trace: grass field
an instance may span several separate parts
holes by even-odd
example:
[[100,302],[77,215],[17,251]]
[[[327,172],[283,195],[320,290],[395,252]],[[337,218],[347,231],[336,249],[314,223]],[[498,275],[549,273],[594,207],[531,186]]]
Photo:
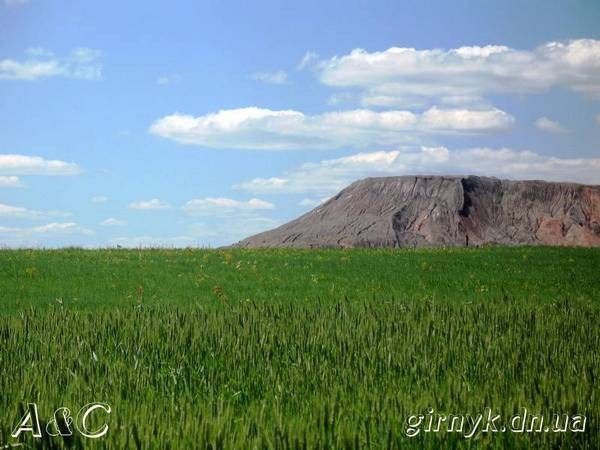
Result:
[[[541,248],[486,248],[482,249],[395,250],[13,250],[0,250],[0,445],[18,443],[10,434],[28,402],[37,402],[40,417],[46,422],[57,407],[67,406],[74,410],[94,400],[111,404],[108,435],[98,441],[82,438],[25,438],[25,448],[193,449],[334,448],[516,448],[600,448],[600,249]],[[481,414],[487,406],[506,418],[523,407],[536,414],[586,414],[587,424],[585,433],[479,433],[469,439],[457,433],[421,433],[411,438],[406,435],[406,418],[433,408],[436,414]]]

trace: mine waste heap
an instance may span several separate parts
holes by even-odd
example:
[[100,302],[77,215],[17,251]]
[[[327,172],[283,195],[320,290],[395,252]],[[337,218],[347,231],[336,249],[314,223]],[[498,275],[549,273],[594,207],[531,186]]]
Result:
[[536,181],[514,181],[475,176],[399,176],[394,177],[367,178],[355,182],[324,203],[304,215],[275,229],[246,238],[233,246],[248,248],[266,247],[323,248],[379,247],[421,247],[514,245],[600,246],[600,186],[589,186],[571,183]]

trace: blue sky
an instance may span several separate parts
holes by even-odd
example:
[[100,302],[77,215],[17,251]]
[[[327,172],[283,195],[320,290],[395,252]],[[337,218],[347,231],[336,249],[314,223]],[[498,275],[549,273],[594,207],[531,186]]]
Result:
[[214,246],[230,243],[261,230],[271,228],[313,208],[353,180],[371,175],[436,174],[478,174],[517,179],[545,179],[600,184],[600,3],[593,1],[468,2],[464,1],[199,2],[193,1],[147,2],[94,2],[38,0],[0,0],[0,246],[108,246],[119,245]]

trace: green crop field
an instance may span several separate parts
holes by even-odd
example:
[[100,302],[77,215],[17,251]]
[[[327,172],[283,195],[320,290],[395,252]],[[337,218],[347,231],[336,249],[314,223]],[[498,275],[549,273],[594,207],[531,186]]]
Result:
[[[575,448],[600,449],[600,249],[545,248],[484,248],[421,250],[80,250],[0,250],[0,445],[36,448],[183,449],[450,448]],[[478,432],[474,434],[426,431],[425,420],[414,437],[408,436],[407,421],[411,415],[483,414],[488,407],[505,419],[525,408],[534,415],[586,415],[585,432]],[[92,440],[79,435],[35,438],[26,432],[14,439],[11,434],[31,402],[37,404],[42,429],[60,406],[76,411],[89,402],[105,402],[112,410],[103,417],[110,428],[104,437]]]

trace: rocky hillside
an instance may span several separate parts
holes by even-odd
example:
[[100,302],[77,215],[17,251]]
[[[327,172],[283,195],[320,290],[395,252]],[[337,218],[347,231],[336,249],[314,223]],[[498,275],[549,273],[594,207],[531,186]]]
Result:
[[408,247],[485,245],[483,244],[600,246],[600,186],[588,186],[576,184],[535,181],[510,181],[484,177],[404,176],[400,177],[370,178],[355,182],[318,207],[298,218],[275,229],[244,239],[235,245],[241,247]]

